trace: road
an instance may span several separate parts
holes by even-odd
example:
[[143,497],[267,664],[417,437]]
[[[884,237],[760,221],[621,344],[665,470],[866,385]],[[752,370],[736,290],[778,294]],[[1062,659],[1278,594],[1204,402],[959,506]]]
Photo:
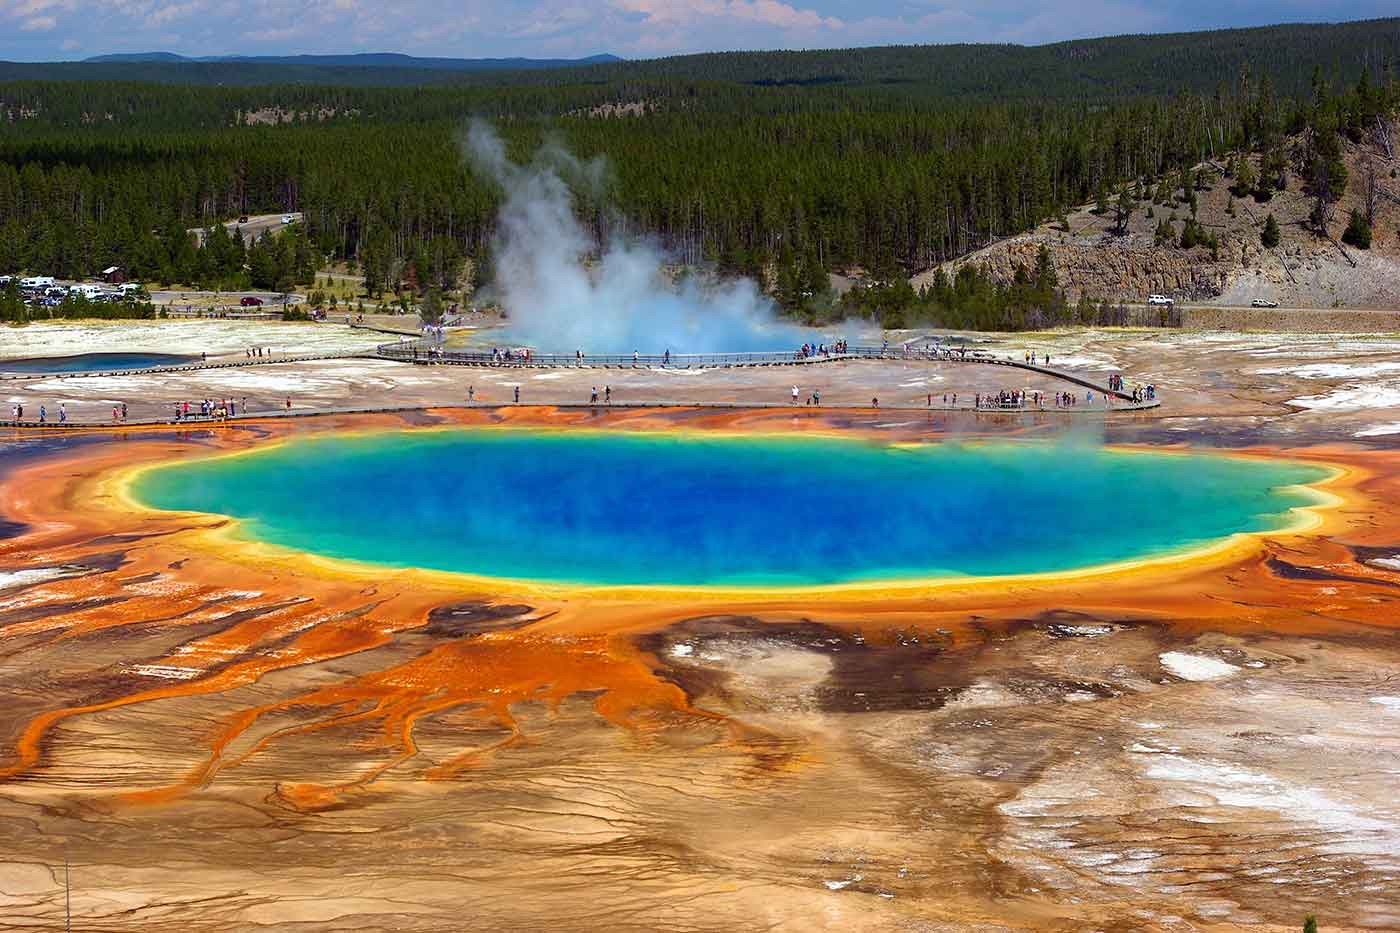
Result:
[[[263,302],[261,309],[252,307],[248,310],[271,310],[282,307],[282,293],[266,291],[215,292],[191,290],[156,290],[150,292],[152,303],[159,307],[169,307],[182,309],[189,305],[192,309],[241,307],[241,300],[245,297],[256,297]],[[287,296],[287,304],[295,305],[305,301],[305,295],[293,293]]]
[[[283,216],[291,216],[294,223],[300,223],[304,217],[299,211],[288,214],[280,213],[272,214],[250,215],[247,222],[241,224],[235,219],[222,224],[231,232],[240,228],[246,244],[250,245],[265,232],[278,232],[289,225],[282,222]],[[204,235],[204,228],[193,228],[188,231],[195,235],[201,243]]]

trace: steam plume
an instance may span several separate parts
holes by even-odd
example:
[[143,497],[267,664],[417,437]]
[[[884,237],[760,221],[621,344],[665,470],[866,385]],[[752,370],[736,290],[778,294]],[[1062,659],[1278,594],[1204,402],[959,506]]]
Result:
[[512,338],[546,351],[571,351],[578,348],[597,353],[658,353],[668,349],[675,353],[793,349],[807,337],[800,328],[776,320],[772,303],[748,280],[701,284],[689,279],[672,286],[664,275],[665,254],[654,244],[636,238],[612,237],[595,264],[584,264],[598,246],[575,218],[572,193],[564,175],[600,191],[606,167],[600,159],[583,162],[554,144],[542,148],[527,166],[511,162],[500,139],[488,124],[473,122],[466,137],[466,149],[475,166],[500,184],[505,195],[496,230],[494,289],[510,317]]

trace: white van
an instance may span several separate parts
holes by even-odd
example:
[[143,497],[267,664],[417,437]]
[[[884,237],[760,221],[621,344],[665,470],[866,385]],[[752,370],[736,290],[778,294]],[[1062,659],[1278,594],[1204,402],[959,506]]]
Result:
[[21,280],[21,288],[38,290],[36,289],[47,288],[54,285],[55,281],[52,276],[35,276],[25,278]]
[[1147,301],[1148,305],[1159,306],[1170,306],[1174,304],[1174,299],[1168,296],[1157,294],[1149,294]]

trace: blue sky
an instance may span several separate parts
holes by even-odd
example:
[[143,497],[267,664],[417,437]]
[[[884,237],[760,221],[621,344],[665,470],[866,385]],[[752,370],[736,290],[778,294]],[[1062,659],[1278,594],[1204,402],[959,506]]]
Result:
[[696,51],[998,41],[1037,44],[1070,38],[1140,32],[1163,32],[1302,21],[1333,21],[1396,15],[1396,0],[1184,0],[860,0],[449,0],[0,0],[0,58],[15,60],[74,59],[107,52],[172,51],[190,55],[312,53],[390,51],[459,57],[572,57],[604,52],[640,58]]

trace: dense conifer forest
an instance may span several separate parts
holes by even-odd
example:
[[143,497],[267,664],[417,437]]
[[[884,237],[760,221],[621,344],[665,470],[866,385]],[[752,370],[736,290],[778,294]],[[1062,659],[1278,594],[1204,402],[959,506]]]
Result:
[[[791,53],[734,53],[552,70],[435,76],[431,84],[406,85],[414,69],[359,69],[380,74],[336,83],[293,83],[302,72],[286,71],[282,83],[209,87],[205,63],[177,84],[180,63],[62,65],[60,79],[0,81],[0,271],[34,270],[75,278],[118,263],[143,280],[273,288],[304,281],[326,260],[343,260],[363,271],[374,291],[408,281],[423,289],[451,282],[467,256],[485,260],[498,194],[462,157],[458,140],[469,118],[492,119],[518,159],[553,138],[583,157],[605,156],[610,169],[605,190],[580,191],[580,208],[600,236],[651,234],[686,262],[709,262],[725,273],[777,268],[777,297],[792,307],[820,288],[826,272],[860,266],[887,282],[1029,228],[1078,203],[1109,201],[1127,186],[1150,185],[1203,161],[1253,149],[1266,167],[1287,159],[1310,184],[1335,189],[1339,146],[1366,135],[1399,102],[1400,20],[1098,40],[1039,47],[957,46]],[[297,233],[247,247],[219,229],[198,249],[188,231],[249,213],[303,211]],[[5,65],[6,76],[44,75],[61,66]],[[88,80],[84,67],[143,80]],[[947,298],[982,287],[969,281],[943,285]],[[257,65],[267,81],[294,66]],[[1302,152],[1283,145],[1300,132],[1311,142]]]

